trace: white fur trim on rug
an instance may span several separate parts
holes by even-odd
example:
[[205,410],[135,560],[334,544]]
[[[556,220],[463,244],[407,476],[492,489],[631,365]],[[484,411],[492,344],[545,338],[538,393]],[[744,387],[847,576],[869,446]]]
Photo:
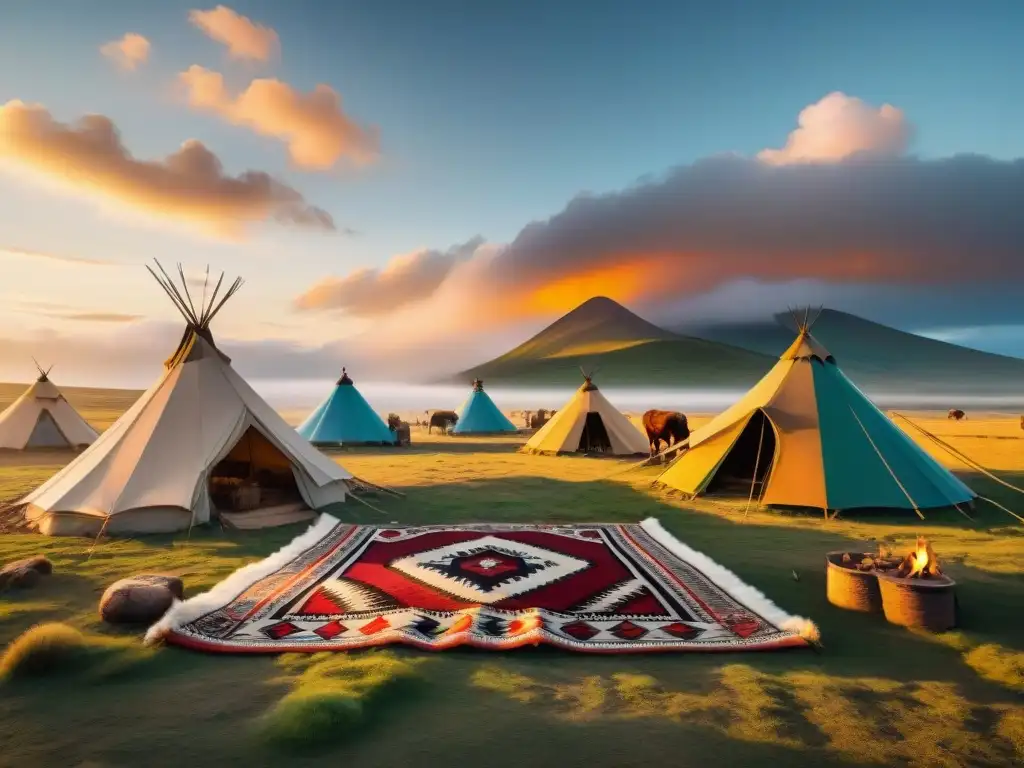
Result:
[[175,601],[162,618],[147,631],[144,642],[148,645],[160,641],[170,630],[183,626],[207,613],[227,604],[258,581],[272,574],[325,537],[341,521],[330,515],[321,512],[320,518],[305,531],[280,550],[264,559],[242,567],[207,591],[184,601]]
[[699,570],[720,588],[741,604],[760,615],[778,628],[792,632],[811,642],[817,642],[820,637],[819,630],[813,622],[805,618],[788,614],[769,600],[762,592],[744,582],[736,575],[707,556],[689,547],[666,530],[656,518],[647,518],[640,525],[647,533],[672,554]]

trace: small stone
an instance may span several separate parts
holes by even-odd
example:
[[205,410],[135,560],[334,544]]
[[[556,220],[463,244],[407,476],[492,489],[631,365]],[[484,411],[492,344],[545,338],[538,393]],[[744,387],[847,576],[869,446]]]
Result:
[[160,574],[141,574],[131,577],[131,579],[137,581],[156,586],[163,586],[170,590],[174,597],[180,600],[184,599],[184,588],[182,579],[175,576]]
[[158,620],[171,606],[175,599],[183,598],[183,586],[181,580],[177,577],[154,574],[143,574],[120,580],[109,586],[100,599],[99,612],[102,620],[115,624],[151,624]]
[[34,569],[25,567],[13,572],[12,573],[8,582],[10,586],[23,589],[35,586],[42,578],[39,572]]
[[[6,586],[29,587],[38,583],[40,576],[52,574],[53,568],[52,563],[44,556],[38,555],[33,557],[20,560],[9,563],[0,570],[0,589]],[[30,571],[33,575],[28,575]]]

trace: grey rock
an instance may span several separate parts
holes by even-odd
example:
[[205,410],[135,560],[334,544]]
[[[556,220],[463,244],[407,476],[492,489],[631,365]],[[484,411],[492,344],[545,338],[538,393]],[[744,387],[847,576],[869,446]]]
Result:
[[114,624],[151,624],[158,620],[171,606],[176,598],[183,599],[183,582],[177,577],[154,574],[142,574],[120,580],[109,586],[100,599],[99,614],[104,621]]

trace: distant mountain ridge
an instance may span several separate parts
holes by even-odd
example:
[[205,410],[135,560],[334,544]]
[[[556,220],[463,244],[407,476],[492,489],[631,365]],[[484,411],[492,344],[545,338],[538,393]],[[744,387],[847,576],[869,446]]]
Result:
[[[875,388],[892,387],[900,391],[911,389],[927,392],[950,393],[951,388],[966,393],[1008,392],[1024,391],[1024,360],[969,348],[903,331],[840,310],[824,309],[812,327],[812,334],[831,352],[845,372],[858,383]],[[796,331],[796,323],[789,314],[779,313],[770,321],[685,327],[685,331],[713,340],[776,356],[786,349]]]
[[651,341],[677,339],[679,335],[648,322],[616,302],[605,297],[594,297],[580,305],[522,344],[491,362],[496,363],[508,360],[553,357],[568,357],[577,354],[599,354]]
[[768,356],[728,344],[675,333],[647,321],[611,299],[597,296],[585,302],[522,344],[497,358],[451,377],[453,381],[467,381],[477,377],[492,383],[528,385],[575,384],[581,381],[580,369],[598,369],[597,380],[607,386],[696,387],[725,387],[753,383],[772,361]]
[[[605,386],[687,389],[710,388],[746,388],[758,380],[793,341],[797,325],[788,313],[760,322],[663,328],[640,317],[612,299],[596,296],[577,307],[519,346],[490,361],[445,378],[446,382],[464,383],[478,377],[493,385],[534,386],[578,384],[581,369],[597,369],[596,380]],[[831,352],[845,372],[862,387],[891,394],[934,394],[1014,395],[1024,389],[1024,360],[980,351],[902,331],[842,311],[823,309],[811,331]]]

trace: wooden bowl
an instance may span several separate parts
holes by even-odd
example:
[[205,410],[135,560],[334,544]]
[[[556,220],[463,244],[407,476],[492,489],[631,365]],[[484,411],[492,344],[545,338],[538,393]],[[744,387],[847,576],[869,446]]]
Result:
[[[883,603],[878,581],[878,574],[873,571],[860,571],[855,568],[850,568],[842,566],[842,558],[846,551],[828,552],[826,558],[827,582],[827,597],[830,603],[844,609],[863,612],[878,613],[883,612]],[[856,563],[866,557],[873,556],[866,553],[848,553],[851,557],[851,563]]]
[[944,631],[956,627],[956,608],[955,581],[945,576],[935,579],[900,578],[879,573],[878,578],[885,618],[891,623],[902,626],[921,628],[936,632]]

